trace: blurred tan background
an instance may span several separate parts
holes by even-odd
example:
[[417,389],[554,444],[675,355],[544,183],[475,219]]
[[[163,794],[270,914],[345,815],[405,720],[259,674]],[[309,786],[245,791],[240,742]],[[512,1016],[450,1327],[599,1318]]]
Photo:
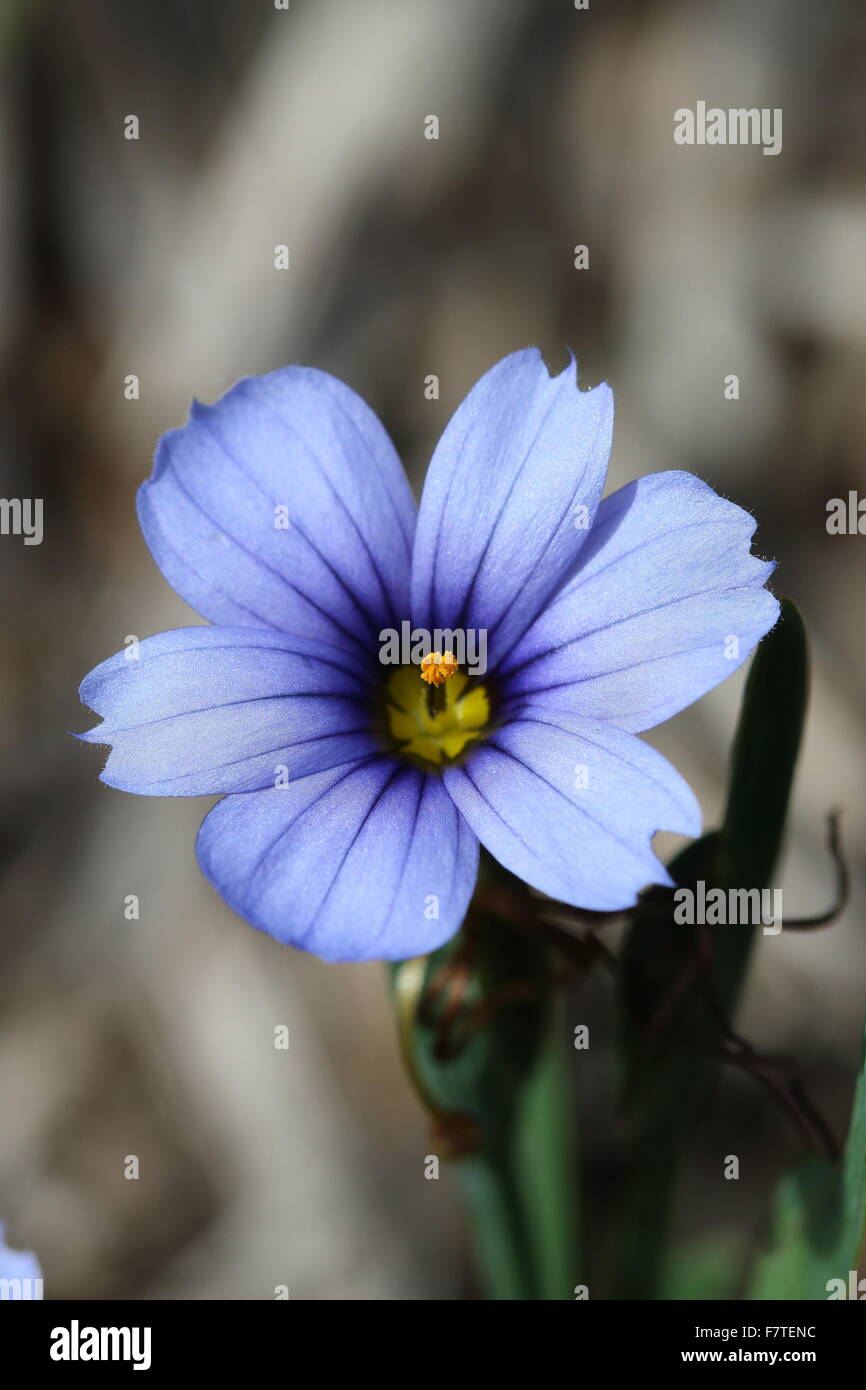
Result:
[[[741,1023],[759,1048],[800,1061],[810,1092],[838,1130],[844,1122],[866,1003],[866,935],[863,914],[866,537],[827,535],[826,500],[866,486],[866,185],[866,34],[857,0],[592,0],[587,12],[558,0],[295,0],[286,12],[263,0],[93,0],[61,6],[20,0],[1,9],[0,494],[45,499],[44,543],[0,536],[2,627],[0,850],[0,1204],[13,1243],[38,1250],[49,1296],[268,1299],[281,1284],[297,1299],[471,1298],[475,1289],[451,1181],[424,1181],[425,1127],[401,1074],[381,968],[328,965],[282,948],[235,919],[199,876],[192,843],[208,802],[131,798],[97,782],[101,754],[67,736],[93,722],[76,700],[80,677],[133,636],[198,621],[162,581],[137,531],[133,501],[160,432],[183,421],[192,395],[211,401],[240,376],[297,360],[333,371],[362,393],[384,419],[417,482],[450,411],[482,372],[504,353],[535,342],[556,370],[575,349],[584,386],[608,379],[618,404],[610,489],[657,468],[689,468],[759,517],[758,551],[780,562],[773,586],[802,605],[814,648],[813,698],[782,887],[789,916],[819,911],[833,895],[823,816],[840,805],[855,889],[844,921],[827,931],[764,938]],[[798,1152],[796,1135],[750,1082],[732,1078],[684,1180],[679,1227],[751,1241],[775,1173]],[[597,1245],[618,1162],[609,1088],[610,997],[595,983],[570,1005],[575,1021],[592,1020],[594,1047],[575,1065]],[[650,737],[695,785],[710,825],[722,806],[725,766],[742,683],[740,675]],[[674,145],[673,111],[702,99],[710,105],[783,108],[783,152]],[[718,1152],[742,1154],[742,1183],[717,1182]],[[290,1051],[273,1049],[275,1025],[290,1027]],[[290,247],[290,270],[274,270],[275,245]],[[740,376],[740,400],[724,399],[727,374]],[[124,378],[139,376],[140,400],[124,399]],[[124,919],[128,894],[140,896],[140,920]],[[574,269],[575,245],[589,246],[589,269]],[[440,377],[441,399],[425,399],[427,375]],[[139,1156],[140,1180],[124,1178],[126,1156]],[[139,117],[140,139],[123,138],[127,115]],[[439,117],[439,140],[424,139],[429,114]]]

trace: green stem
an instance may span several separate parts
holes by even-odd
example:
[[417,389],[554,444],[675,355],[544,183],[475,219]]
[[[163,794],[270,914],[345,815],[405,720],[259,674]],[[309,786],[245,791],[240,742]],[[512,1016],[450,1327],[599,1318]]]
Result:
[[479,1273],[487,1298],[493,1300],[529,1300],[534,1297],[533,1272],[519,1190],[507,1153],[486,1151],[465,1156],[456,1165],[457,1178],[468,1212]]
[[[564,1025],[550,1002],[553,980],[545,946],[531,935],[475,918],[472,932],[473,984],[465,1000],[467,1035],[456,1052],[442,1055],[435,1046],[435,1029],[418,1017],[428,978],[441,975],[443,955],[432,965],[426,958],[407,961],[393,969],[393,983],[400,1047],[411,1081],[433,1120],[434,1142],[454,1163],[454,1172],[466,1206],[485,1296],[493,1300],[571,1299],[580,1280],[576,1242],[575,1160],[573,1110]],[[465,968],[466,938],[447,947],[460,970]]]
[[577,1172],[573,1100],[561,1029],[550,1027],[540,1046],[532,1073],[525,1079],[511,1111],[500,1126],[488,1131],[485,1151],[459,1160],[458,1177],[470,1211],[482,1276],[490,1299],[571,1300],[579,1277],[576,1184]]
[[517,1136],[520,1181],[528,1222],[536,1276],[537,1298],[544,1300],[572,1300],[575,1286],[582,1281],[579,1242],[578,1168],[574,1086],[567,1048],[563,1011],[558,1001],[552,1006],[549,1031],[539,1051],[538,1062],[524,1096]]
[[580,1281],[577,1224],[575,1127],[569,1074],[561,1030],[551,1028],[538,1052],[536,1065],[522,1088],[509,1123],[488,1136],[485,1152],[465,1156],[457,1165],[458,1179],[471,1215],[480,1270],[490,1299],[571,1300]]

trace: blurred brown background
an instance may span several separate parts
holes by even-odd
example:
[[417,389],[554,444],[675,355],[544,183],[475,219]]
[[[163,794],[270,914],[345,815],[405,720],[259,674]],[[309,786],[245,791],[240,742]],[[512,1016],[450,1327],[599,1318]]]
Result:
[[[866,486],[866,268],[866,37],[857,0],[592,0],[588,12],[558,0],[295,0],[287,12],[264,0],[91,0],[61,6],[18,0],[0,16],[0,350],[3,378],[0,495],[45,499],[44,543],[0,536],[2,627],[0,1010],[0,1205],[14,1243],[38,1250],[49,1296],[268,1299],[280,1283],[301,1299],[430,1299],[472,1296],[473,1285],[452,1184],[424,1181],[425,1127],[401,1074],[381,968],[326,965],[278,946],[235,919],[198,875],[192,842],[206,802],[131,798],[97,783],[101,755],[67,736],[92,723],[75,696],[80,677],[125,640],[196,620],[160,578],[137,531],[133,501],[160,432],[183,421],[192,395],[211,401],[241,375],[297,360],[333,371],[359,390],[382,416],[417,481],[447,416],[477,377],[507,351],[536,342],[556,370],[574,348],[585,386],[607,378],[618,403],[610,488],[657,468],[690,468],[759,517],[758,550],[780,562],[773,586],[802,605],[814,648],[813,698],[782,887],[789,915],[820,910],[834,890],[823,841],[825,811],[841,805],[855,891],[844,921],[825,932],[764,938],[741,1024],[763,1051],[799,1060],[811,1094],[838,1130],[844,1122],[866,1000],[866,936],[859,874],[864,850],[865,537],[826,534],[826,500]],[[684,1179],[680,1229],[751,1242],[779,1166],[797,1156],[798,1138],[749,1080],[731,1079]],[[618,1162],[606,1047],[611,999],[596,983],[570,1004],[574,1021],[591,1021],[593,1048],[574,1062],[598,1247]],[[719,814],[740,676],[651,736],[697,788],[709,824]],[[672,112],[702,99],[710,105],[784,108],[783,149],[675,146]],[[741,1183],[720,1182],[720,1153],[741,1154]],[[290,1026],[291,1050],[274,1051],[273,1027]],[[290,271],[274,270],[274,246],[290,246]],[[574,270],[574,245],[589,246],[590,269]],[[442,399],[425,400],[424,378],[439,375]],[[140,896],[140,921],[124,919],[126,895]],[[740,400],[723,398],[728,373],[740,375]],[[127,374],[140,377],[140,400],[124,399]],[[128,1154],[140,1158],[140,1180],[123,1178]],[[140,139],[123,138],[128,114],[139,116]],[[428,114],[440,118],[439,140],[423,138]]]

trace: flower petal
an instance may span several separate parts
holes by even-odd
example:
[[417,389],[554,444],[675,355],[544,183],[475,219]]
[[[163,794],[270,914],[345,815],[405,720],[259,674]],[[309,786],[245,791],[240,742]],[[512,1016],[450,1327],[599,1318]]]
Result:
[[275,785],[275,778],[300,776],[358,758],[373,750],[368,690],[337,648],[261,629],[200,626],[162,633],[112,657],[86,676],[80,691],[82,701],[104,717],[104,723],[80,737],[87,742],[113,745],[101,779],[114,788],[146,795],[192,795],[246,791]]
[[512,873],[551,897],[588,909],[614,910],[631,905],[646,883],[671,883],[666,870],[651,851],[651,837],[660,828],[694,836],[700,832],[700,810],[691,790],[672,766],[653,749],[632,736],[594,722],[550,713],[528,714],[494,733],[463,766],[447,769],[443,780],[455,803],[485,847]]
[[167,580],[200,614],[217,624],[267,627],[375,652],[379,630],[406,616],[415,504],[398,456],[378,419],[355,393],[325,372],[291,366],[268,375],[241,380],[212,407],[193,402],[188,424],[163,436],[158,448],[153,475],[139,492],[139,518],[146,541]]
[[584,393],[578,390],[574,361],[557,377],[550,376],[537,349],[515,352],[492,368],[471,391],[449,423],[432,457],[420,505],[413,557],[412,596],[414,622],[427,627],[487,629],[488,661],[492,666],[522,634],[570,572],[601,496],[612,438],[613,398],[606,384]]
[[304,778],[283,788],[227,797],[212,810],[201,827],[197,850],[202,871],[234,910],[269,935],[332,961],[405,958],[435,950],[461,926],[475,883],[479,845],[438,780],[409,765],[380,758]]
[[531,697],[535,705],[567,710],[589,719],[601,718],[633,733],[648,729],[677,713],[731,674],[778,619],[779,603],[763,586],[775,566],[749,553],[755,518],[688,473],[673,471],[640,478],[606,499],[600,505],[591,536],[581,554],[576,575],[527,632],[500,672],[509,701]]

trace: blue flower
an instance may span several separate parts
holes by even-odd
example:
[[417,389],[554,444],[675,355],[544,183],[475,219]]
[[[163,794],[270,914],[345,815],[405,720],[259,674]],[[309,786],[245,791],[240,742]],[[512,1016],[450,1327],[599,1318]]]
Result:
[[[434,453],[418,510],[395,449],[375,415],[349,388],[323,372],[293,366],[240,382],[211,407],[194,403],[188,424],[161,439],[152,476],[139,493],[139,518],[146,541],[168,582],[210,623],[154,636],[101,664],[82,682],[81,699],[105,719],[83,738],[113,748],[101,778],[110,786],[145,795],[225,794],[200,827],[197,850],[203,872],[237,913],[275,937],[330,960],[397,959],[431,951],[459,929],[474,888],[480,841],[507,869],[540,891],[576,906],[605,910],[631,906],[644,885],[671,881],[650,847],[656,830],[699,834],[700,808],[679,773],[635,735],[670,717],[729,675],[777,619],[779,605],[763,586],[774,566],[749,554],[755,519],[684,471],[643,477],[601,501],[612,436],[613,402],[608,386],[578,391],[574,363],[552,378],[536,349],[511,354],[485,374],[452,417]],[[384,632],[414,629],[484,633],[487,641],[487,672],[474,675],[440,651],[422,680],[418,665],[385,666],[379,656]]]
[[0,1285],[0,1300],[25,1300],[42,1298],[42,1273],[38,1262],[33,1252],[14,1250],[5,1244],[5,1225],[0,1222]]

